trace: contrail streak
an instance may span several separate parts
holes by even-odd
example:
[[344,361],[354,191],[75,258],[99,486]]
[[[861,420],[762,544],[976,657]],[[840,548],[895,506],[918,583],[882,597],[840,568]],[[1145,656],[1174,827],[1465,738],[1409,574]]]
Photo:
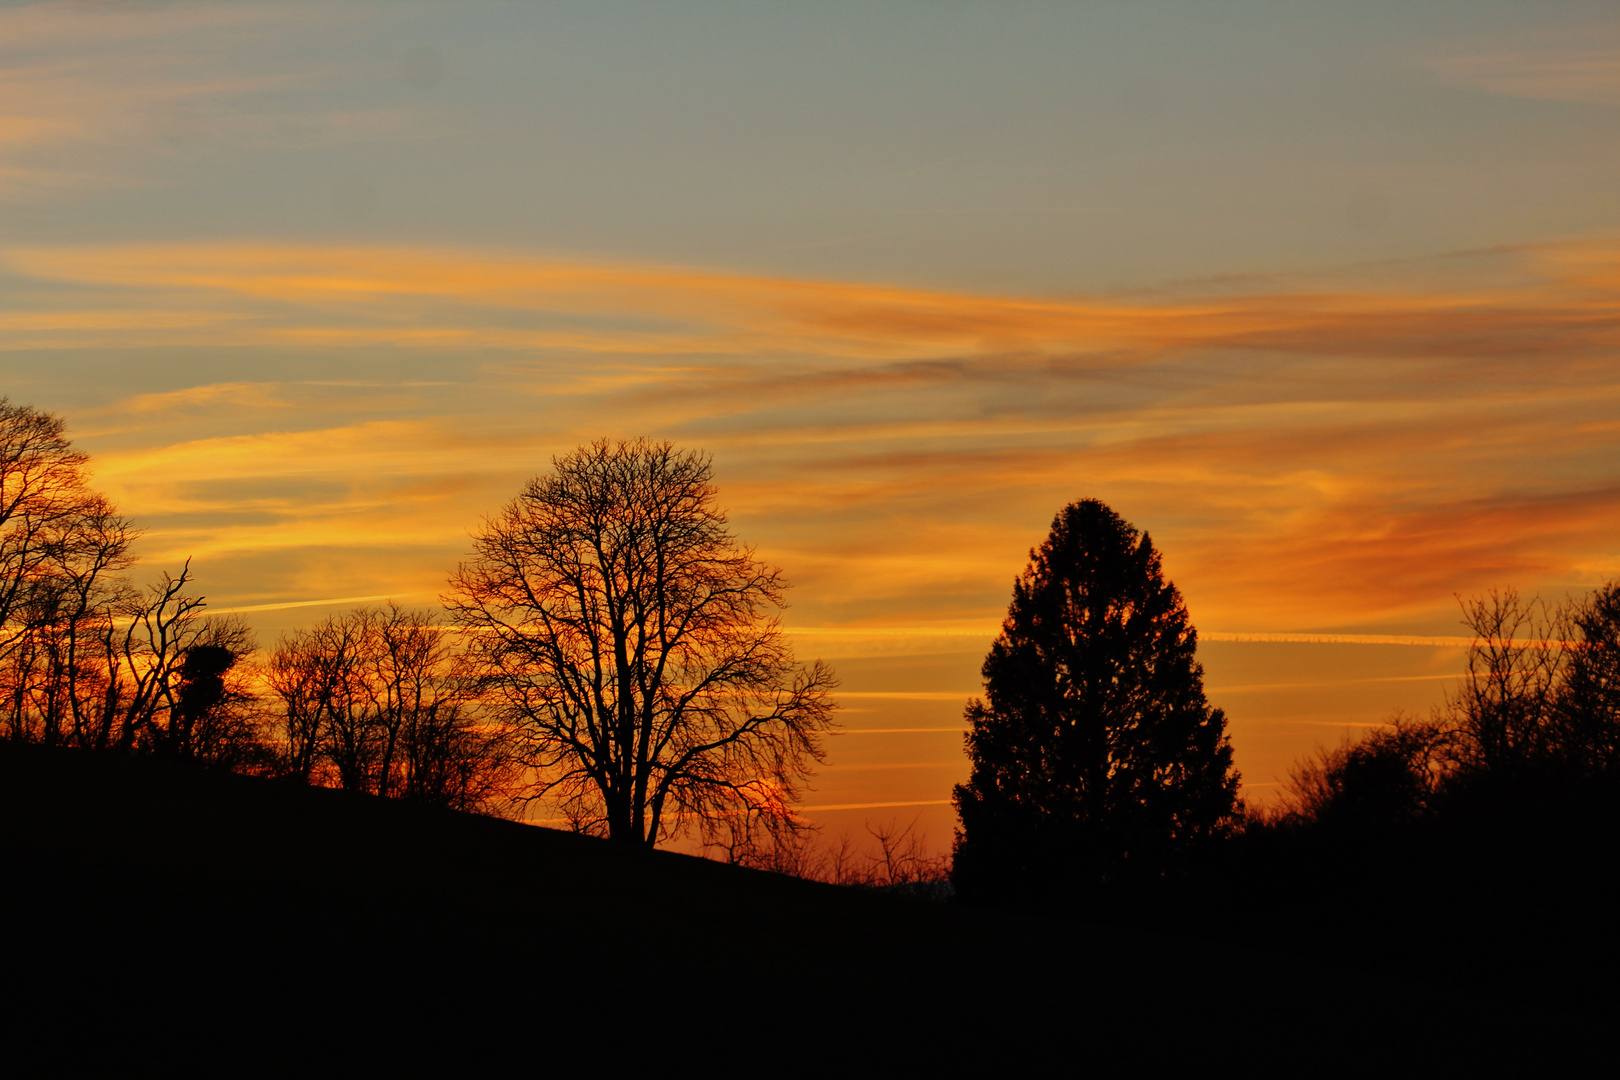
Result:
[[904,801],[802,806],[794,808],[801,811],[830,811],[909,807],[936,806],[950,805],[950,800],[932,800],[928,801]]
[[226,608],[207,608],[207,614],[229,614],[289,609],[344,604],[356,604],[396,599],[405,594],[389,594],[383,595],[321,599],[238,606]]

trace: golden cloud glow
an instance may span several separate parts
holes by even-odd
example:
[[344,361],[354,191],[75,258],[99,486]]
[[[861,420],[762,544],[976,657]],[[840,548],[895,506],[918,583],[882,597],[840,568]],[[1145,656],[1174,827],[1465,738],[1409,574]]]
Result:
[[[1611,27],[1585,25],[1474,43],[1368,27],[1360,53],[1413,115],[1383,118],[1385,91],[1329,95],[1347,127],[1303,132],[1317,89],[1264,117],[1219,62],[1127,74],[1164,83],[1160,115],[1114,128],[1103,103],[1070,114],[997,91],[973,107],[1027,127],[961,157],[962,177],[913,185],[906,170],[956,153],[921,129],[915,146],[874,147],[904,117],[884,102],[895,75],[849,88],[878,104],[875,123],[800,126],[772,95],[732,118],[776,135],[735,149],[642,106],[643,72],[620,71],[615,94],[551,95],[594,63],[590,46],[508,52],[458,11],[307,3],[107,5],[62,1],[0,9],[0,200],[29,202],[0,244],[0,355],[10,399],[64,412],[101,488],[145,529],[139,548],[147,573],[188,559],[216,609],[247,615],[268,635],[335,606],[393,596],[431,604],[480,523],[554,456],[593,438],[650,435],[709,450],[735,531],[796,582],[783,623],[800,654],[911,673],[848,686],[863,764],[817,794],[828,814],[944,806],[936,762],[959,748],[961,704],[1028,556],[1064,503],[1096,496],[1151,533],[1190,608],[1252,785],[1270,784],[1315,737],[1428,704],[1459,658],[1455,597],[1502,585],[1557,594],[1620,575],[1620,237],[1613,235],[1130,291],[1021,295],[918,282],[1126,280],[1335,259],[1400,259],[1420,251],[1608,226],[1604,111],[1620,104],[1620,56]],[[360,240],[426,236],[576,243],[595,251],[736,252],[732,266]],[[758,267],[878,267],[827,280],[752,271]],[[1208,116],[1190,124],[1181,86],[1208,86]],[[745,165],[737,188],[700,179],[728,163]],[[104,238],[223,237],[239,241],[105,243]],[[1457,122],[1446,139],[1418,149],[1414,133]],[[1203,164],[1172,176],[1161,152]],[[1468,90],[1520,99],[1486,108]]]
[[[1478,287],[1439,289],[1422,266],[1373,290],[1320,280],[1117,297],[1021,298],[461,250],[227,244],[8,249],[3,265],[48,304],[0,316],[30,347],[167,344],[308,358],[296,379],[257,363],[251,377],[139,390],[92,413],[106,427],[96,460],[98,481],[150,526],[154,551],[285,562],[334,545],[418,551],[411,591],[432,587],[465,548],[467,531],[555,453],[602,434],[661,434],[714,451],[724,497],[740,530],[798,581],[795,634],[832,654],[983,640],[994,633],[1008,584],[1060,504],[1098,495],[1154,535],[1201,625],[1223,633],[1380,634],[1369,622],[1448,619],[1452,595],[1494,585],[1583,582],[1620,560],[1620,478],[1615,477],[1620,379],[1611,359],[1620,335],[1620,244],[1594,241],[1468,255]],[[298,586],[330,595],[362,591],[305,565]],[[379,381],[380,357],[409,371]]]
[[[1120,366],[1166,350],[1214,347],[1337,355],[1476,356],[1521,350],[1518,336],[1555,334],[1569,345],[1614,343],[1616,308],[1613,293],[1573,296],[1570,286],[1606,286],[1620,270],[1615,248],[1607,245],[1550,247],[1515,254],[1538,282],[1461,294],[1270,293],[1221,299],[1033,300],[840,283],[752,277],[686,268],[550,260],[460,251],[243,245],[163,245],[9,250],[5,263],[19,275],[50,281],[135,290],[150,298],[185,298],[188,321],[155,330],[232,322],[201,338],[210,342],[359,345],[380,343],[567,349],[635,355],[703,354],[754,357],[763,353],[870,360],[942,355],[997,358],[1088,357],[1091,365]],[[104,311],[43,316],[40,329],[141,329],[133,311],[125,322]],[[570,326],[507,326],[500,312],[520,313]],[[868,381],[915,377],[917,372],[861,372]]]

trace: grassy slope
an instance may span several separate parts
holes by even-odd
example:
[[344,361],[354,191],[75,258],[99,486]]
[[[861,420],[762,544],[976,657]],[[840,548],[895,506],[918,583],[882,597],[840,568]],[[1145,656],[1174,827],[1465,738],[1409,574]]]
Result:
[[71,1069],[103,1061],[282,1067],[337,1060],[365,1070],[623,1068],[676,1055],[714,1065],[831,1073],[855,1064],[962,1072],[971,1066],[1063,1056],[1069,1067],[1231,1063],[1246,1070],[1270,1063],[1303,1069],[1457,1066],[1459,1057],[1533,1062],[1585,1053],[1596,1036],[1585,1021],[1461,993],[1388,982],[1239,948],[850,891],[493,820],[133,760],[0,746],[10,1059]]

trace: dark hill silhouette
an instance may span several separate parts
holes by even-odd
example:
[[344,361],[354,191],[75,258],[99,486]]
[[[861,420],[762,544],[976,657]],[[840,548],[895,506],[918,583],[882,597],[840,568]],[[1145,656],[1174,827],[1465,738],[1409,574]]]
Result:
[[1184,875],[1151,883],[1128,883],[1096,895],[1078,910],[1094,919],[1120,926],[1185,927],[1205,939],[1265,949],[1287,949],[1337,968],[1418,980],[1581,1013],[1606,1026],[1620,1000],[1612,975],[1620,959],[1620,928],[1614,919],[1614,880],[1620,861],[1620,792],[1608,785],[1566,785],[1553,790],[1520,784],[1507,791],[1453,791],[1434,816],[1411,823],[1336,822],[1255,828],[1229,842]]
[[620,1072],[652,1061],[689,1059],[704,1069],[968,1071],[976,1066],[1060,1058],[1068,1069],[1274,1063],[1316,1073],[1521,1061],[1539,1069],[1593,1052],[1597,1026],[1528,1003],[1338,972],[1325,965],[1226,945],[861,892],[397,801],[210,772],[169,761],[0,745],[9,1063],[73,1073],[92,1067],[240,1070],[473,1071],[498,1063],[542,1072]]

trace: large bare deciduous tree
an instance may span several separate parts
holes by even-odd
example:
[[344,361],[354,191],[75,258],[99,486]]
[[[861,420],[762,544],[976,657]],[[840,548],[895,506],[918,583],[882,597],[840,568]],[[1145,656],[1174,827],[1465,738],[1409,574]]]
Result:
[[717,504],[710,457],[662,442],[596,442],[555,460],[552,473],[535,478],[476,534],[474,554],[454,575],[445,603],[469,637],[490,700],[522,733],[535,779],[533,797],[555,804],[579,830],[649,846],[693,826],[706,843],[724,834],[732,851],[739,829],[752,836],[780,835],[799,824],[791,809],[822,750],[821,737],[831,724],[833,673],[825,664],[797,665],[776,617],[788,583],[733,537]]

